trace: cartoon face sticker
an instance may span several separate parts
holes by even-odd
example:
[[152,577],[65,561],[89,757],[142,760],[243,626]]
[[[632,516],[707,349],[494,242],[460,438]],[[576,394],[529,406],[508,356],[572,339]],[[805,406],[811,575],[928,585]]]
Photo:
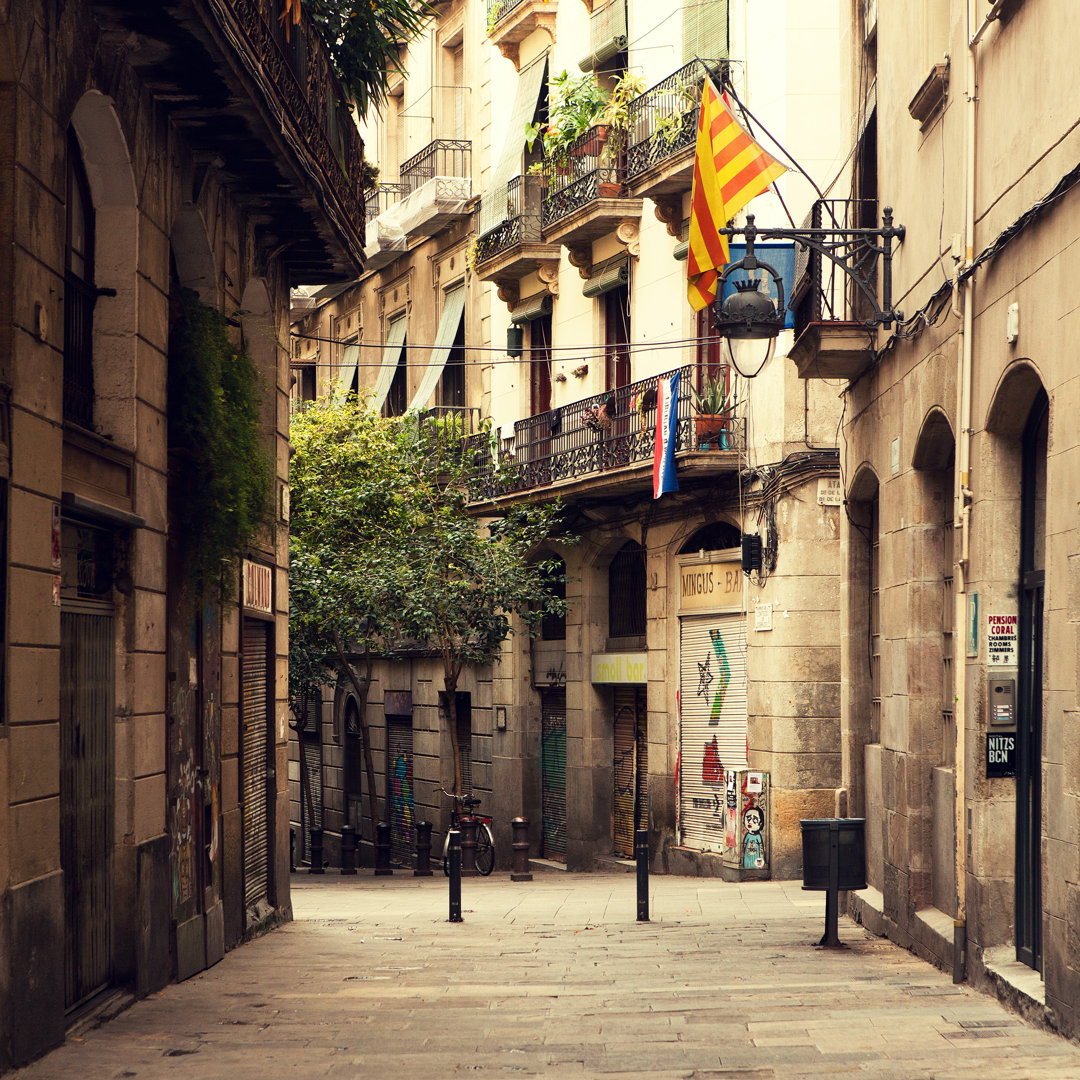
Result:
[[744,814],[744,828],[748,834],[760,834],[763,824],[763,816],[760,810],[755,807],[749,807]]
[[743,812],[742,867],[748,869],[761,869],[765,867],[765,854],[762,830],[764,823],[763,810],[755,806],[750,806]]

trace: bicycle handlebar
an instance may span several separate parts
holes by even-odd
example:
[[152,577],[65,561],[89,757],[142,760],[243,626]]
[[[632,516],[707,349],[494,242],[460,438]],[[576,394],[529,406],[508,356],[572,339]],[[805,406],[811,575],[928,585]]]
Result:
[[479,806],[481,802],[480,798],[475,798],[471,793],[468,795],[459,795],[448,791],[440,786],[438,789],[445,795],[461,804],[467,811],[470,807],[474,808]]

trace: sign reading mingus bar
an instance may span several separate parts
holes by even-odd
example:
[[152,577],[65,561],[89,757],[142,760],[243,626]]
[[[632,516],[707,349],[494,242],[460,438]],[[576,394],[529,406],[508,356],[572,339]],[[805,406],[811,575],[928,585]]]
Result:
[[272,569],[268,566],[244,559],[243,564],[243,603],[246,608],[266,614],[272,614]]

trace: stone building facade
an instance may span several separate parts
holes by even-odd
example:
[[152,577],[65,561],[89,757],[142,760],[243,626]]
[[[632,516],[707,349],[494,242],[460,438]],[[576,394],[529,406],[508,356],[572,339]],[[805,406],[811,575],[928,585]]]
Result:
[[1080,39],[1080,17],[1070,8],[1014,0],[905,4],[880,0],[849,5],[853,153],[849,192],[877,219],[887,205],[907,231],[893,263],[893,296],[903,320],[867,339],[836,326],[793,350],[801,373],[812,380],[825,373],[843,379],[842,653],[844,781],[850,813],[866,818],[869,889],[853,896],[853,911],[868,925],[977,983],[996,985],[1070,1034],[1080,1031],[1077,945],[1077,762],[1073,729],[1077,714],[1076,611],[1077,394],[1071,337],[1078,200],[1074,46]]
[[[369,152],[382,171],[369,218],[366,274],[346,293],[306,297],[294,323],[295,394],[367,386],[378,409],[460,408],[467,429],[488,422],[517,477],[508,487],[491,480],[475,504],[478,514],[528,500],[562,499],[581,546],[551,551],[566,562],[568,614],[534,640],[512,637],[498,666],[467,675],[471,723],[457,734],[473,761],[472,782],[492,815],[503,866],[509,863],[510,818],[528,816],[534,855],[577,870],[630,854],[635,825],[647,828],[655,867],[704,873],[797,875],[801,860],[799,818],[833,816],[842,797],[839,678],[840,530],[837,385],[801,382],[784,356],[795,331],[786,329],[774,357],[754,379],[739,377],[686,301],[685,243],[702,72],[728,73],[739,93],[813,176],[832,176],[847,153],[840,92],[819,77],[841,66],[834,4],[782,4],[767,17],[751,3],[630,3],[453,0],[404,56],[408,76],[390,109],[365,131]],[[370,698],[381,799],[392,800],[392,769],[381,756],[391,721],[414,741],[406,755],[416,818],[433,820],[437,845],[448,816],[436,783],[448,775],[449,736],[433,722],[439,704],[433,663],[419,658],[380,670]],[[608,90],[626,74],[639,79],[624,147],[615,159],[589,134],[571,152],[576,165],[541,182],[538,144],[527,146],[525,125],[547,119],[554,80],[565,68],[576,78],[592,70]],[[336,860],[337,833],[362,789],[345,687],[324,693],[320,716],[293,750],[293,821],[302,833],[301,756],[321,793],[326,858]],[[654,501],[651,482],[658,378],[679,370],[677,492]],[[719,432],[698,434],[692,393],[710,378],[722,380],[726,396]],[[814,195],[794,172],[779,186],[795,217],[806,213]],[[813,86],[798,80],[789,61],[811,39],[819,57]],[[763,540],[764,568],[744,574],[740,554],[745,533]],[[783,220],[781,202],[769,193],[754,202],[760,223]],[[796,266],[791,246],[773,253],[792,286]],[[453,362],[462,368],[463,398],[446,394]],[[411,700],[411,737],[398,713]],[[754,807],[754,832],[743,829],[743,811]],[[462,309],[450,307],[458,283],[465,289]],[[591,412],[609,402],[608,427]],[[443,382],[423,382],[434,362]]]
[[[305,23],[284,38],[276,2],[186,1],[149,12],[124,3],[14,0],[0,16],[0,487],[3,694],[0,698],[0,1069],[22,1063],[62,1041],[66,1030],[99,1011],[202,970],[257,930],[289,917],[286,755],[288,356],[284,346],[290,285],[355,276],[362,244],[362,202],[341,164],[358,173],[362,147],[354,129],[328,123],[338,96],[323,49]],[[275,512],[247,550],[236,601],[194,605],[183,565],[199,538],[184,538],[170,486],[178,462],[169,439],[170,333],[182,287],[229,318],[231,341],[249,352],[262,379],[261,435],[272,469]]]

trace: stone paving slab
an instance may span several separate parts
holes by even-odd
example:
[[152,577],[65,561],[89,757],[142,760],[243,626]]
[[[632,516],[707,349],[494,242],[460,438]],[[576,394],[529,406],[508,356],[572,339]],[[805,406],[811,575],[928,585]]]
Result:
[[149,998],[14,1075],[15,1080],[221,1080],[398,1078],[521,1077],[694,1080],[1080,1080],[1080,1046],[1033,1027],[998,1004],[844,919],[841,951],[817,948],[825,917],[823,895],[803,892],[797,882],[726,883],[715,879],[651,878],[650,923],[636,923],[635,877],[618,874],[539,875],[530,883],[512,883],[506,875],[464,882],[465,922],[449,924],[445,879],[293,877],[294,922],[229,954],[216,967]]

